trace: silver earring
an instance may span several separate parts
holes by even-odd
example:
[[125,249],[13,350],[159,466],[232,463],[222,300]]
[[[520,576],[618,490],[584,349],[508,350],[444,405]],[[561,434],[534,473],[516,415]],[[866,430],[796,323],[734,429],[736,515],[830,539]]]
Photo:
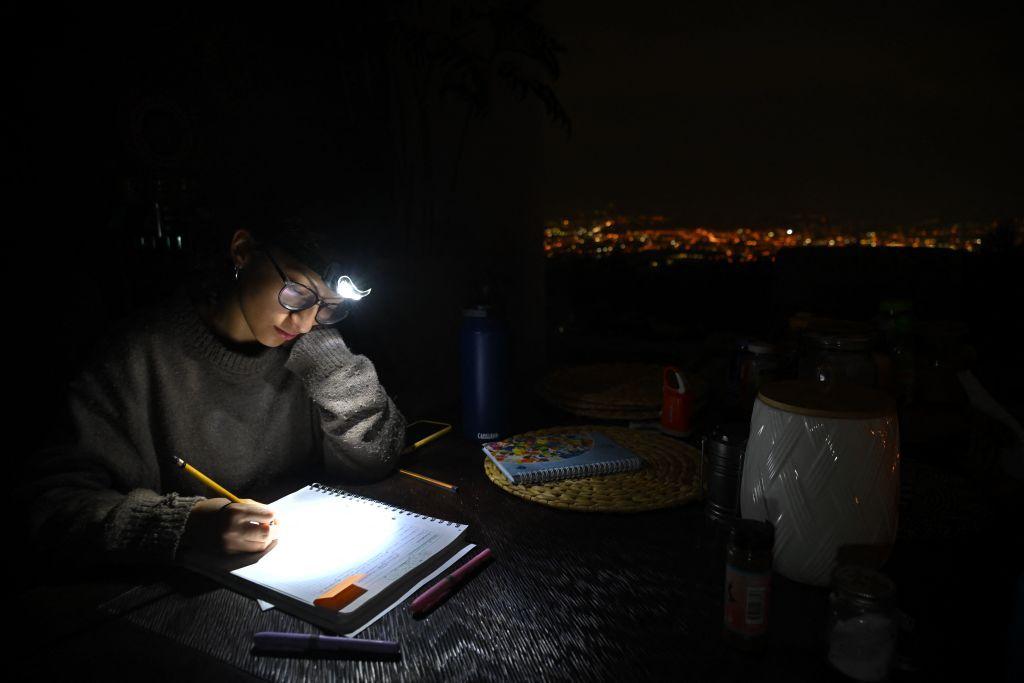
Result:
[[234,279],[237,281],[239,279],[239,275],[240,267],[236,265],[234,269]]

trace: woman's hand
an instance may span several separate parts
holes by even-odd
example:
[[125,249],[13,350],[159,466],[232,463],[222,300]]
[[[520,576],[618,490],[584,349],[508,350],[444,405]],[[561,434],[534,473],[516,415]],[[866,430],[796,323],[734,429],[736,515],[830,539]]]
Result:
[[246,498],[243,503],[233,503],[224,497],[198,501],[193,507],[188,517],[181,541],[183,545],[226,554],[263,551],[276,539],[279,522],[271,508]]

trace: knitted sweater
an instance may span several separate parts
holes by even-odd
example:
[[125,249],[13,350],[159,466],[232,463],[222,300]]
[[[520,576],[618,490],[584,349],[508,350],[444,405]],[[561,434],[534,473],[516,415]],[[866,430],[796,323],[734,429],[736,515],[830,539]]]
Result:
[[25,496],[30,514],[29,537],[40,558],[83,564],[143,561],[168,562],[174,559],[191,507],[199,500],[216,495],[172,462],[177,455],[234,493],[245,498],[262,485],[298,471],[322,472],[328,480],[381,478],[393,469],[404,441],[405,419],[381,385],[371,360],[351,352],[336,328],[317,328],[281,348],[242,349],[218,338],[199,316],[186,291],[180,288],[162,307],[134,318],[69,386],[68,401],[75,432],[70,442],[40,454]]

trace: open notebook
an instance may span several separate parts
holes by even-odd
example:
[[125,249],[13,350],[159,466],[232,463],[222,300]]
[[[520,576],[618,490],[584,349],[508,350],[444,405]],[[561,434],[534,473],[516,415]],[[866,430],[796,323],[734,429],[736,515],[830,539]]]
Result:
[[321,484],[312,484],[269,504],[283,521],[276,543],[259,555],[216,557],[191,551],[182,554],[181,565],[208,576],[244,594],[273,603],[278,608],[324,628],[346,634],[356,632],[452,560],[463,548],[462,538],[468,526],[418,514]]

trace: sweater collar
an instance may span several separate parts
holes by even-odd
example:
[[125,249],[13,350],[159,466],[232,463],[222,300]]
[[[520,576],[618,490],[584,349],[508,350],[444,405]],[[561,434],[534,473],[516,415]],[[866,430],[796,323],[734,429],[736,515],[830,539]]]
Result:
[[257,343],[251,350],[223,339],[214,333],[200,315],[196,305],[186,290],[182,288],[177,290],[174,295],[174,324],[181,334],[188,346],[202,358],[207,359],[220,368],[234,375],[255,375],[283,361],[282,349],[267,347]]

